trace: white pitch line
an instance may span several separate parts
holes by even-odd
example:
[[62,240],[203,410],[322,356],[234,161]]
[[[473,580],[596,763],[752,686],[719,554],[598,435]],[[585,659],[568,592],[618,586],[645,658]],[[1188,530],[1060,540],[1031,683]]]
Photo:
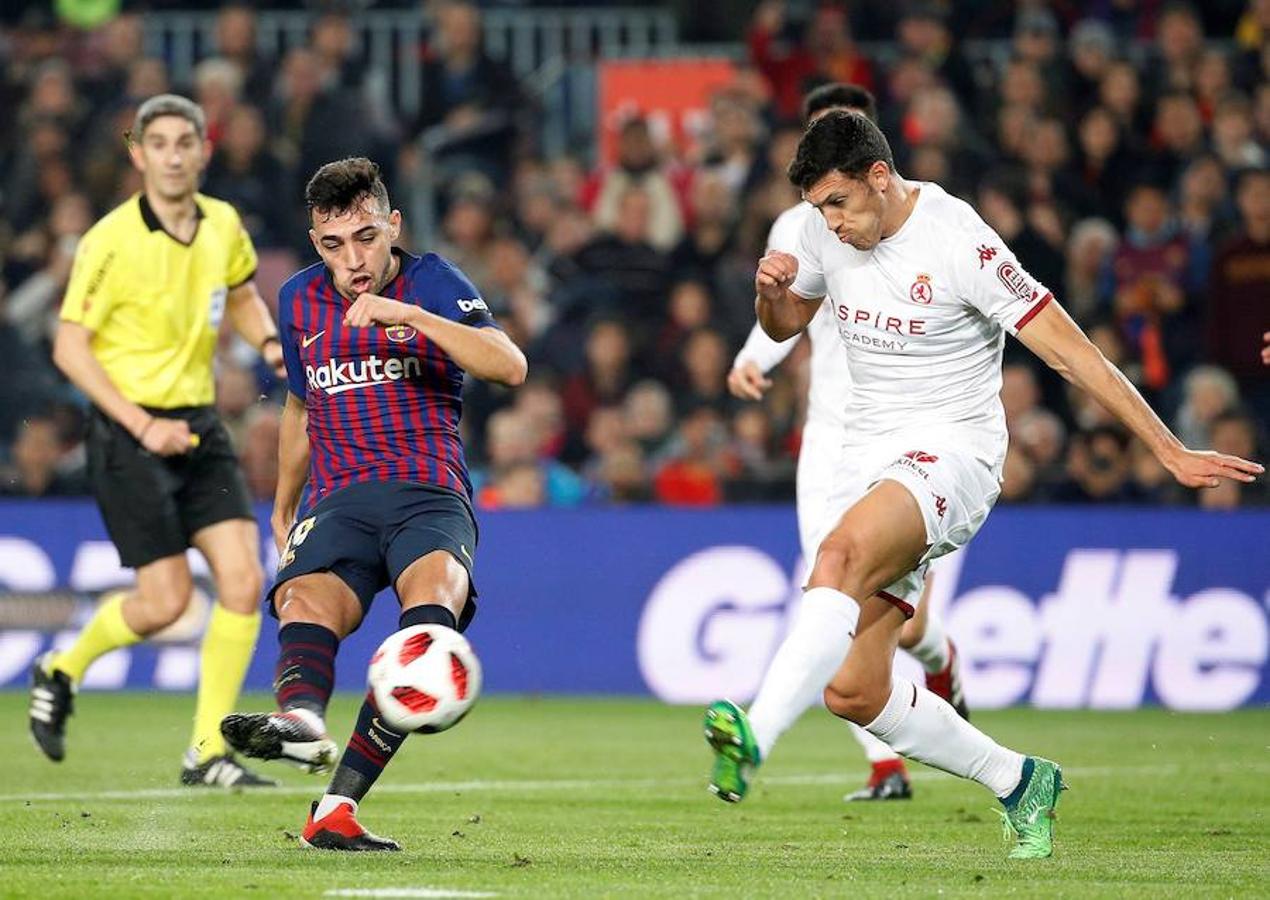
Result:
[[395,888],[381,888],[332,889],[324,892],[324,896],[335,897],[400,898],[490,898],[499,896],[498,893],[436,888],[406,887]]
[[[703,785],[703,778],[677,778],[521,780],[475,780],[376,785],[376,795],[495,791],[508,793],[547,791],[573,792],[591,790],[622,788],[638,790]],[[231,791],[223,791],[186,787],[71,793],[13,793],[0,795],[0,803],[71,801],[122,801],[152,799],[179,799],[200,800],[231,795]],[[1167,775],[1181,773],[1182,765],[1163,765],[1082,767],[1064,767],[1064,773],[1074,778],[1100,778],[1130,775]],[[767,775],[757,783],[775,785],[830,785],[853,784],[861,778],[858,773]],[[321,783],[316,781],[310,786],[289,785],[272,788],[249,789],[246,793],[258,793],[262,796],[312,796],[321,791]],[[1246,773],[1270,771],[1267,766],[1229,765],[1215,768]],[[917,781],[954,777],[931,771],[910,772],[910,778]]]

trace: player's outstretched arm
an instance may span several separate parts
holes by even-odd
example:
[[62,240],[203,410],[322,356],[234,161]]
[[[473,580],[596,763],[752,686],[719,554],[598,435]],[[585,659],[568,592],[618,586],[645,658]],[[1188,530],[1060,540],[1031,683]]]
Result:
[[822,298],[804,298],[789,290],[798,273],[798,260],[793,254],[772,250],[760,259],[755,278],[756,300],[756,314],[760,325],[765,333],[775,341],[785,341],[804,331],[819,308]]
[[271,520],[271,527],[276,546],[281,553],[295,518],[301,496],[308,477],[310,450],[307,434],[307,411],[304,401],[293,393],[288,392],[280,423],[278,480]]
[[522,352],[504,332],[495,327],[476,327],[449,320],[414,305],[364,292],[345,312],[344,323],[353,327],[369,327],[375,325],[407,325],[414,328],[438,346],[466,372],[480,379],[515,386],[522,384],[527,376],[527,362]]
[[1017,336],[1027,347],[1065,378],[1092,395],[1147,445],[1178,482],[1191,488],[1216,487],[1222,477],[1248,483],[1264,471],[1264,466],[1240,458],[1211,451],[1191,451],[1167,428],[1124,375],[1104,357],[1059,304],[1051,302],[1028,322]]

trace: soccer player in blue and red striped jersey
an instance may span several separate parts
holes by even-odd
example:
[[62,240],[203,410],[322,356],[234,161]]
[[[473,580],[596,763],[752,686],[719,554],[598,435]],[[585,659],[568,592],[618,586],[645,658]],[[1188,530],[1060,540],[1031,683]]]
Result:
[[[313,772],[329,771],[337,751],[324,722],[339,641],[359,626],[375,594],[391,584],[401,602],[400,628],[429,623],[463,630],[475,612],[472,572],[478,539],[459,427],[464,374],[510,385],[523,383],[528,368],[523,354],[498,326],[475,287],[454,265],[432,253],[416,257],[393,247],[402,226],[374,162],[355,157],[321,166],[305,188],[311,239],[322,260],[290,277],[279,293],[279,321],[289,387],[280,436],[279,479],[271,525],[280,554],[278,577],[266,600],[280,623],[275,691],[279,712],[226,717],[221,729],[230,744],[249,757],[289,760]],[[313,805],[302,839],[312,847],[346,850],[397,850],[398,844],[363,830],[356,818],[358,804],[406,738],[382,726],[369,694],[325,795]],[[307,484],[308,498],[302,518],[298,513]]]

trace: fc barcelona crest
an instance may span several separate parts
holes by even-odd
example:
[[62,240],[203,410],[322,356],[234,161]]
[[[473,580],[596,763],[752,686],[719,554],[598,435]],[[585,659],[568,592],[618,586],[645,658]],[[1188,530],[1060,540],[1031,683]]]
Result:
[[406,325],[394,325],[385,327],[385,334],[389,340],[398,343],[405,343],[411,341],[417,336],[417,332],[413,327]]

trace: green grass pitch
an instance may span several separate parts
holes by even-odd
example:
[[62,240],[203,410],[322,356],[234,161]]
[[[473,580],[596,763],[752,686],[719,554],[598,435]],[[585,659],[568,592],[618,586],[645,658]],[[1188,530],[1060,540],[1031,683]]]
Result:
[[[744,804],[728,807],[705,792],[709,755],[700,734],[700,710],[627,700],[485,698],[465,723],[446,735],[412,738],[363,806],[363,822],[404,844],[403,854],[346,855],[300,850],[294,838],[323,782],[277,764],[266,764],[285,781],[282,790],[241,794],[177,788],[175,781],[192,706],[191,697],[84,694],[71,725],[68,760],[57,767],[38,756],[26,733],[24,695],[1,693],[0,896],[310,898],[332,896],[677,897],[1010,896],[1265,896],[1270,884],[1270,709],[1207,716],[1148,711],[1117,713],[1012,711],[978,714],[976,721],[1004,743],[1058,759],[1072,788],[1061,802],[1055,859],[1030,863],[1006,862],[994,800],[980,787],[915,766],[915,798],[910,802],[844,805],[840,797],[863,780],[865,764],[844,726],[822,712],[808,714],[780,745]],[[357,699],[340,695],[332,706],[333,726],[342,741]],[[255,695],[242,708],[266,708],[268,698]]]

